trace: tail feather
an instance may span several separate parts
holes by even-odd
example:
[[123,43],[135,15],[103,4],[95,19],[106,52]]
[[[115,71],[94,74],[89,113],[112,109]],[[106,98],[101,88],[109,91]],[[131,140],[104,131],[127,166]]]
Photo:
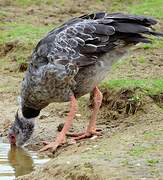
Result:
[[141,15],[134,15],[119,13],[116,13],[112,14],[107,14],[106,18],[108,19],[112,19],[112,18],[120,22],[126,22],[126,21],[135,23],[144,25],[145,26],[149,26],[157,24],[157,21],[151,17],[149,17]]
[[142,25],[138,24],[124,22],[124,23],[115,22],[113,25],[114,27],[117,32],[128,33],[149,33],[149,28],[146,27]]
[[107,38],[107,35],[111,35],[113,31],[112,26],[115,30],[115,34],[114,34],[109,38],[109,42],[111,41],[115,41],[119,39],[123,40],[128,43],[137,43],[141,42],[146,43],[151,43],[151,41],[148,36],[142,36],[145,35],[150,35],[163,37],[163,33],[155,31],[152,26],[158,23],[157,22],[157,21],[151,17],[149,17],[141,15],[134,15],[119,13],[108,14],[104,12],[99,12],[93,14],[82,16],[79,18],[88,19],[92,19],[99,23],[98,24],[96,31],[97,34],[102,34],[106,36]]
[[116,32],[114,36],[124,40],[125,42],[130,43],[135,43],[135,44],[140,42],[147,43],[151,43],[151,41],[149,38],[149,36],[142,36],[145,35],[150,35],[163,37],[163,33],[154,31],[153,27],[152,26],[158,23],[157,22],[155,19],[154,19],[150,17],[134,15],[128,15],[120,13],[116,13],[112,14],[109,14],[105,15],[104,20],[105,18],[108,20],[114,20],[108,24],[111,25],[115,28],[115,30]]
[[150,35],[151,34],[155,36],[158,36],[163,37],[163,33],[159,32],[150,31]]

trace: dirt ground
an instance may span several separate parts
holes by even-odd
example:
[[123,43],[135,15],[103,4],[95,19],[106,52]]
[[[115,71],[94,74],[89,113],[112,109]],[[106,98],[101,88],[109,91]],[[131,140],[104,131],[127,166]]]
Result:
[[[17,178],[22,180],[31,178],[36,179],[56,179],[60,180],[65,179],[77,180],[79,179],[83,180],[100,179],[104,180],[113,179],[162,179],[163,175],[162,169],[163,165],[162,152],[163,154],[163,110],[155,103],[153,99],[148,96],[144,95],[140,89],[134,90],[125,89],[117,92],[113,91],[103,90],[104,97],[103,104],[100,111],[97,123],[98,127],[103,129],[101,137],[80,141],[72,145],[70,143],[71,138],[68,138],[68,143],[62,147],[59,148],[53,156],[49,151],[40,155],[47,155],[52,158],[50,161],[30,174]],[[55,103],[50,105],[42,111],[40,116],[37,120],[35,132],[32,137],[27,146],[28,150],[39,150],[42,146],[41,140],[53,140],[58,132],[57,128],[60,123],[63,123],[69,107],[67,103],[63,104],[57,104]],[[4,141],[7,141],[7,130],[13,118],[17,104],[15,94],[2,94],[0,104],[2,117],[0,127]],[[88,122],[90,109],[89,96],[84,96],[79,101],[80,110],[75,119],[71,132],[83,130]],[[134,94],[143,94],[141,100],[135,101],[130,101],[130,97]]]
[[[29,175],[18,178],[19,179],[31,179],[29,178],[38,179],[71,179],[75,180],[82,179],[125,179],[162,179],[163,175],[162,173],[163,163],[162,159],[163,147],[163,116],[162,109],[155,104],[151,98],[144,96],[140,103],[136,103],[137,111],[133,116],[132,113],[132,107],[127,115],[126,111],[126,107],[121,106],[121,108],[112,108],[115,110],[110,110],[110,105],[106,106],[105,101],[104,103],[98,119],[98,127],[103,128],[103,134],[100,138],[81,141],[76,144],[62,147],[52,156],[51,153],[46,153],[53,159],[46,164]],[[48,108],[44,109],[37,123],[36,129],[32,139],[27,147],[33,150],[37,150],[42,146],[40,142],[42,140],[52,140],[57,132],[57,126],[62,122],[64,122],[64,118],[67,112],[68,108],[67,104],[51,104]],[[4,107],[3,112],[3,116],[6,120],[1,124],[5,131],[1,133],[5,136],[7,131],[7,122],[9,125],[12,118],[17,104],[13,105],[12,101],[16,101],[10,95],[6,95],[2,98],[10,99],[10,102],[3,100],[7,103],[0,106]],[[76,117],[72,130],[82,130],[87,122],[87,117],[83,114],[88,114],[89,109],[87,107],[83,107],[83,104],[88,104],[88,97],[84,97],[79,104],[82,108],[81,117]],[[115,96],[109,96],[113,98],[114,103],[118,102],[124,105],[124,100],[127,97],[114,100]]]
[[[68,143],[62,147],[60,147],[54,155],[49,152],[42,153],[52,158],[52,159],[42,167],[36,169],[31,174],[16,178],[18,179],[27,180],[31,179],[36,180],[47,180],[51,179],[62,180],[122,180],[137,180],[154,179],[159,180],[163,179],[163,111],[162,107],[158,105],[158,98],[163,104],[162,96],[157,95],[154,99],[145,94],[141,89],[124,89],[115,91],[103,89],[104,98],[102,106],[100,110],[97,122],[97,126],[102,129],[102,136],[100,137],[80,141],[75,144],[71,144],[71,139],[68,137]],[[106,1],[100,1],[100,4],[87,1],[72,1],[68,6],[64,6],[60,9],[58,5],[54,6],[32,6],[28,8],[14,7],[2,0],[3,10],[11,12],[0,20],[12,22],[16,20],[36,25],[44,24],[46,26],[50,24],[56,25],[73,16],[76,16],[94,10],[98,11],[112,9],[113,7],[106,8]],[[13,60],[15,56],[15,50],[19,48],[19,43],[14,45],[6,45],[0,46],[0,58],[9,60],[8,65],[4,60],[0,70],[0,135],[6,143],[8,142],[7,137],[8,129],[14,118],[15,113],[18,107],[18,102],[17,97],[19,94],[20,83],[24,73],[15,71],[18,65]],[[141,45],[137,45],[126,57],[126,63],[120,63],[117,68],[113,68],[107,78],[107,80],[114,79],[140,79],[163,78],[163,53],[162,48],[143,49]],[[64,121],[69,109],[68,103],[54,103],[42,110],[41,115],[37,118],[35,131],[27,146],[28,149],[39,150],[42,146],[42,140],[53,140],[58,132],[57,127]],[[84,130],[88,122],[90,114],[90,107],[89,96],[87,95],[79,99],[79,111],[75,118],[71,132]],[[138,60],[141,54],[145,57],[145,61]],[[24,50],[29,53],[32,47]],[[137,95],[142,98],[138,99],[134,99],[131,97],[137,97]],[[159,28],[163,29],[162,23]]]

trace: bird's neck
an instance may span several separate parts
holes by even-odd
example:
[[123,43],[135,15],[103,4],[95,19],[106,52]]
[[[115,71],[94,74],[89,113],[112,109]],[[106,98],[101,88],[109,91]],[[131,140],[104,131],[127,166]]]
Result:
[[40,110],[38,110],[24,106],[21,107],[21,112],[23,116],[24,117],[28,119],[34,118],[38,116],[40,114]]
[[21,96],[18,96],[18,102],[20,106],[19,111],[24,118],[29,119],[34,118],[38,116],[39,116],[41,109],[39,110],[33,108],[25,105],[24,101],[22,100]]

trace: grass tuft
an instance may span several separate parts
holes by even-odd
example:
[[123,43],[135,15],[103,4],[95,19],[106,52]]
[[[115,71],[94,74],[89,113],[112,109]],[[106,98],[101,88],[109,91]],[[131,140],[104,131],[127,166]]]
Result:
[[116,80],[104,81],[101,85],[101,87],[114,89],[127,88],[140,88],[144,90],[145,90],[146,94],[151,95],[159,94],[159,93],[163,92],[163,79],[156,79],[150,80],[146,79],[138,80],[131,80],[133,79],[129,80],[121,79],[120,80]]
[[159,160],[157,159],[149,159],[151,160],[147,160],[147,165],[150,166],[154,166],[159,163]]

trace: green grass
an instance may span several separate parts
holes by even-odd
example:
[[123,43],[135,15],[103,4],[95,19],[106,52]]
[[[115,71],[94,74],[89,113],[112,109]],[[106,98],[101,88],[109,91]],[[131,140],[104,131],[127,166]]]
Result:
[[130,164],[128,160],[126,159],[121,161],[122,166],[129,166]]
[[145,132],[144,134],[144,138],[152,138],[155,137],[153,138],[158,137],[163,137],[163,130],[159,130],[157,131]]
[[38,6],[43,5],[51,5],[55,4],[60,5],[64,5],[65,1],[66,0],[14,0],[16,1],[10,0],[10,4],[13,5],[25,7],[33,6],[34,5]]
[[8,15],[8,13],[6,11],[0,10],[0,17],[4,17]]
[[128,153],[130,156],[139,157],[144,156],[142,155],[147,154],[156,150],[158,148],[153,145],[147,146],[148,147],[141,145],[137,145],[135,146],[131,149],[130,149]]
[[[13,60],[17,62],[17,66],[23,62],[26,62],[28,57],[31,55],[32,50],[36,45],[39,40],[46,35],[48,31],[52,29],[52,27],[48,26],[35,26],[30,24],[13,22],[11,23],[1,23],[0,26],[4,26],[3,27],[4,30],[0,32],[0,45],[3,47],[5,43],[9,42],[13,42],[18,41],[18,45],[17,43],[14,48],[4,57],[1,59],[2,65],[0,68],[2,70],[7,69],[12,70],[13,68],[11,65],[11,61],[13,61]],[[8,64],[7,64],[3,62],[8,62]]]
[[53,4],[54,1],[52,0],[15,0],[15,4],[21,6],[25,6],[36,5],[45,4],[49,5]]
[[162,109],[163,109],[163,104],[158,103],[157,105]]
[[152,43],[145,44],[141,44],[141,47],[144,49],[152,49],[163,48],[163,39],[158,37],[159,38],[155,37],[153,38],[152,39]]
[[143,56],[139,56],[138,61],[138,62],[143,64],[144,62],[145,64],[145,57]]
[[135,4],[130,6],[128,9],[129,12],[135,14],[142,14],[152,16],[156,18],[160,18],[159,19],[163,18],[163,1],[161,0],[139,0],[137,4],[136,2]]
[[101,85],[101,87],[114,89],[123,88],[134,88],[138,87],[144,90],[147,94],[152,95],[157,94],[163,92],[163,79],[156,79],[150,80],[146,79],[142,80],[131,80],[133,79],[129,80],[121,79],[119,80],[112,80],[105,82],[104,81]]
[[[163,1],[161,0],[138,0],[137,3],[136,3],[129,5],[127,11],[132,14],[143,15],[150,16],[156,19],[158,19],[162,20],[163,18]],[[142,48],[146,49],[155,48],[162,48],[163,46],[163,40],[158,38],[152,38],[152,44],[141,44]],[[157,28],[158,31],[161,31],[160,28]]]
[[151,159],[147,160],[147,165],[150,166],[154,166],[159,163],[159,160],[157,159]]
[[34,26],[30,24],[21,24],[14,22],[16,23],[6,23],[0,24],[5,30],[6,31],[1,31],[0,36],[0,44],[2,44],[9,41],[14,40],[20,40],[21,42],[32,43],[36,42],[39,39],[51,29],[52,29],[52,27],[46,26]]

